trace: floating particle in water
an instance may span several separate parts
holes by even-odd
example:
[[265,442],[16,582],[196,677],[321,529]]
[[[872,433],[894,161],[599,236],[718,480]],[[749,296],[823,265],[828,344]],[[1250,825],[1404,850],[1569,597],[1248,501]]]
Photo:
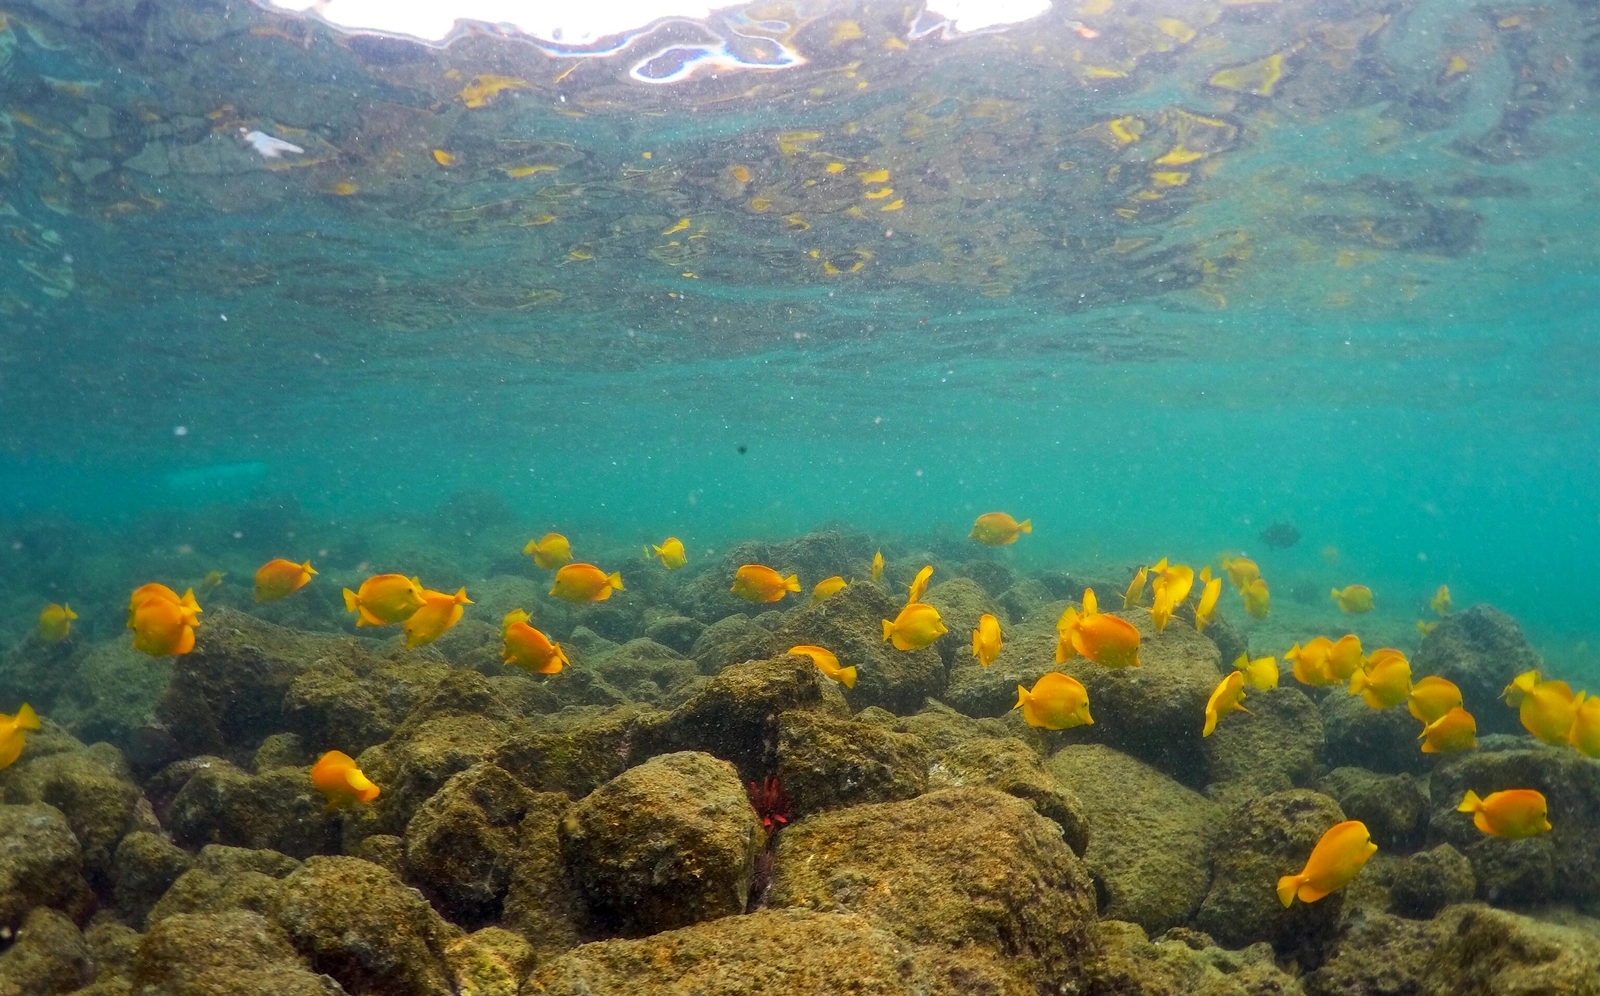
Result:
[[741,443],[736,445],[736,452],[741,455],[745,455],[749,449],[746,444]]
[[174,426],[173,434],[178,437],[183,437],[188,435],[189,429],[183,425]]

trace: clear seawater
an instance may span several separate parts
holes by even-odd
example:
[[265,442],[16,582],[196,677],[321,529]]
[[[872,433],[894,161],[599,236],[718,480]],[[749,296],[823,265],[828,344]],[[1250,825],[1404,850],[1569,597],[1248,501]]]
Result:
[[[965,33],[902,4],[805,4],[654,25],[603,57],[468,26],[448,47],[353,33],[242,3],[168,3],[123,20],[27,1],[9,8],[0,41],[0,242],[0,635],[20,639],[45,600],[74,599],[87,627],[112,636],[122,593],[154,566],[178,578],[250,570],[267,555],[314,558],[343,532],[425,521],[468,532],[449,510],[495,504],[530,535],[551,528],[613,550],[677,534],[692,555],[841,522],[910,547],[964,536],[974,515],[999,508],[1034,521],[1034,534],[1004,554],[1023,567],[1116,571],[1166,555],[1199,563],[1231,550],[1257,557],[1284,611],[1326,612],[1328,588],[1363,582],[1376,592],[1375,632],[1405,638],[1438,584],[1513,614],[1558,675],[1600,682],[1600,636],[1592,580],[1600,539],[1600,336],[1595,48],[1581,3],[1555,3],[1524,13],[1446,1],[1068,4],[1011,28]],[[255,129],[306,150],[266,160],[239,137]],[[1303,534],[1293,548],[1267,549],[1258,532],[1282,520]],[[469,107],[474,76],[517,81]],[[696,52],[728,56],[664,82]],[[295,530],[316,532],[319,549],[299,549]]]

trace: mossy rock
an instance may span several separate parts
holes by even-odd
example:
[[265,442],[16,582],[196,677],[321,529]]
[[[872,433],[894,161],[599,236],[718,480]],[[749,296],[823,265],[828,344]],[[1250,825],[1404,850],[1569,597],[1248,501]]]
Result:
[[1317,790],[1337,800],[1347,818],[1361,821],[1367,826],[1373,841],[1384,851],[1403,852],[1413,850],[1422,843],[1430,808],[1427,784],[1408,774],[1384,775],[1354,767],[1340,767],[1328,772],[1320,781]]
[[1315,702],[1297,688],[1283,686],[1265,690],[1247,690],[1245,702],[1246,713],[1232,713],[1223,718],[1210,737],[1202,738],[1208,796],[1233,801],[1310,784],[1317,774],[1324,743],[1322,718]]
[[1435,848],[1406,856],[1394,869],[1389,887],[1391,906],[1395,913],[1413,919],[1431,919],[1447,906],[1470,901],[1476,893],[1476,883],[1471,862],[1451,845],[1442,843]]
[[536,958],[542,961],[574,947],[580,942],[584,923],[582,900],[569,874],[562,855],[560,828],[571,808],[570,800],[563,794],[551,792],[535,793],[527,815],[518,828],[518,847],[503,905],[502,926],[515,931],[531,946]]
[[270,918],[276,917],[282,879],[300,868],[301,862],[279,852],[210,845],[201,850],[192,867],[180,874],[147,914],[147,921],[152,924],[171,916],[183,914],[209,914],[240,910],[257,913]]
[[192,775],[173,799],[167,820],[178,843],[196,848],[209,844],[278,851],[298,858],[339,850],[340,826],[337,816],[328,811],[323,796],[313,787],[308,768],[275,768],[254,776],[218,759]]
[[19,996],[53,996],[77,991],[94,977],[95,971],[90,950],[78,928],[69,918],[54,910],[39,906],[29,913],[7,949],[0,953],[0,993]]
[[512,735],[489,755],[489,761],[513,774],[522,784],[535,791],[563,792],[574,799],[582,797],[625,770],[635,736],[641,728],[661,721],[666,716],[647,707],[629,705],[610,708],[571,708],[543,719],[533,729]]
[[139,992],[157,992],[165,996],[225,996],[236,993],[272,993],[276,996],[336,996],[343,991],[335,982],[308,969],[292,948],[282,930],[255,912],[239,910],[212,914],[178,914],[156,922],[141,941],[134,963],[131,982]]
[[144,831],[136,831],[123,837],[115,852],[112,877],[114,884],[113,894],[117,910],[131,924],[142,930],[149,911],[181,875],[192,867],[194,861],[189,854],[157,834]]
[[[1374,711],[1358,696],[1348,695],[1343,689],[1333,688],[1323,693],[1319,705],[1326,742],[1324,756],[1327,763],[1335,767],[1359,767],[1386,773],[1423,773],[1438,759],[1434,756],[1422,753],[1420,738],[1422,726],[1404,706]],[[1498,703],[1498,709],[1505,711],[1504,703]]]
[[1461,689],[1464,707],[1476,718],[1480,734],[1522,732],[1516,711],[1507,709],[1500,699],[1503,688],[1520,672],[1544,668],[1542,658],[1528,643],[1515,619],[1485,604],[1446,616],[1433,631],[1424,637],[1411,663],[1414,676],[1437,675],[1453,682]]
[[52,806],[41,802],[21,805],[0,805],[0,929],[17,930],[34,907],[52,907],[76,921],[84,918],[91,907],[91,893],[82,876],[82,850],[65,816]]
[[1304,996],[1299,980],[1278,966],[1269,945],[1257,944],[1238,951],[1219,948],[1206,935],[1193,931],[1172,931],[1153,942],[1138,924],[1108,919],[1097,923],[1098,955],[1089,963],[1086,996]]
[[942,696],[946,679],[945,665],[937,650],[899,651],[882,638],[882,620],[893,620],[904,605],[903,598],[896,602],[877,585],[859,582],[850,585],[824,602],[798,607],[785,615],[775,637],[782,650],[795,645],[818,645],[832,651],[842,665],[858,668],[856,685],[844,693],[853,709],[877,706],[898,714],[915,713],[928,698]]
[[1030,802],[1038,813],[1056,823],[1068,845],[1079,858],[1084,856],[1090,837],[1088,818],[1076,794],[1047,770],[1032,747],[1017,738],[983,736],[956,743],[936,752],[929,774],[929,788],[936,789],[981,785]]
[[845,806],[915,797],[927,789],[930,753],[921,739],[849,720],[830,718],[814,712],[788,710],[778,716],[777,774],[796,817]]
[[934,647],[948,669],[961,659],[971,661],[972,635],[982,614],[995,614],[1004,628],[1009,628],[1009,620],[1004,611],[976,580],[965,577],[955,577],[932,585],[921,600],[937,609],[948,631],[935,642]]
[[744,614],[732,614],[724,617],[704,628],[691,647],[689,654],[697,663],[702,673],[714,675],[728,666],[749,660],[768,658],[782,649],[771,631]]

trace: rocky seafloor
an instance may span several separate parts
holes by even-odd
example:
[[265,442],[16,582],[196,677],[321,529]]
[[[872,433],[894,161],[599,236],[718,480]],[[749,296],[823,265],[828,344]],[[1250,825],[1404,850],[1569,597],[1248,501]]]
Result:
[[[942,561],[924,600],[941,610],[950,632],[928,649],[899,653],[880,639],[922,557],[893,558],[882,582],[858,580],[828,601],[752,608],[725,590],[736,565],[756,561],[812,580],[864,574],[871,538],[827,531],[784,543],[743,544],[696,571],[636,570],[615,600],[576,608],[549,599],[535,570],[467,582],[475,606],[436,644],[408,652],[391,632],[338,635],[337,571],[262,618],[212,597],[192,654],[151,661],[118,637],[45,645],[29,637],[0,657],[0,704],[30,700],[46,721],[0,778],[0,996],[19,994],[645,994],[964,994],[1450,996],[1600,993],[1600,880],[1600,763],[1523,736],[1499,689],[1540,660],[1511,618],[1482,605],[1444,618],[1413,656],[1414,671],[1456,681],[1480,725],[1477,751],[1423,756],[1405,708],[1376,712],[1341,691],[1285,686],[1256,693],[1208,739],[1199,735],[1206,698],[1248,637],[1221,620],[1199,634],[1186,608],[1159,634],[1142,608],[1121,613],[1142,631],[1142,667],[1117,671],[1053,659],[1056,616],[1087,586],[1115,606],[1125,579],[1019,574],[996,560]],[[1381,849],[1350,888],[1285,910],[1274,895],[1276,877],[1298,871],[1321,833],[1345,818],[1363,820]],[[1486,837],[1454,809],[1464,789],[1538,788],[1549,797],[1552,832],[1525,841]],[[1096,724],[1057,733],[1028,728],[1012,710],[1017,687],[1059,667],[1088,687]],[[563,644],[572,663],[557,676],[531,676],[501,663],[498,618],[520,606]],[[312,761],[332,748],[350,753],[383,792],[369,807],[328,811],[307,776]],[[823,644],[861,672],[852,690],[828,682],[808,659],[782,652],[795,644]],[[989,669],[968,655],[971,629],[985,611],[1003,621],[1006,649]],[[787,801],[759,812],[750,800],[775,779]]]

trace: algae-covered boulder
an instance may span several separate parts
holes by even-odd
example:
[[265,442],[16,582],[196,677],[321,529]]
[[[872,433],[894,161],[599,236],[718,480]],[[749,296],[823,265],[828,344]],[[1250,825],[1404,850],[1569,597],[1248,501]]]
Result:
[[240,910],[211,914],[178,914],[155,923],[140,943],[132,971],[132,983],[140,993],[158,993],[162,996],[223,996],[247,993],[271,993],[275,996],[339,996],[345,992],[337,983],[308,969],[290,945],[282,930],[256,913]]
[[301,867],[300,862],[281,853],[269,850],[255,850],[217,845],[203,847],[192,867],[179,876],[148,912],[147,919],[152,924],[173,915],[219,913],[238,909],[258,913],[270,918],[275,917],[283,879]]
[[743,614],[733,614],[720,619],[705,627],[692,645],[689,654],[697,663],[703,674],[716,674],[727,666],[749,660],[767,658],[782,650],[772,631]]
[[910,800],[858,806],[814,815],[790,825],[779,834],[769,906],[855,913],[913,943],[990,953],[1005,958],[1018,976],[1046,992],[1075,985],[1091,941],[1089,928],[1094,919],[1093,889],[1087,873],[1063,841],[1057,824],[1038,815],[1028,802],[985,788],[959,788],[926,794]]
[[576,804],[561,824],[561,850],[584,899],[592,927],[601,934],[639,935],[742,912],[748,901],[756,856],[766,837],[734,766],[701,752],[682,752],[656,757],[619,775]]
[[[1429,843],[1450,843],[1471,861],[1480,897],[1491,902],[1513,904],[1565,901],[1587,904],[1600,899],[1600,764],[1567,748],[1550,747],[1524,740],[1522,749],[1481,750],[1448,757],[1434,769],[1430,782],[1431,808],[1427,834]],[[1490,836],[1477,830],[1470,815],[1455,810],[1469,788],[1481,797],[1512,787],[1539,790],[1546,798],[1551,831],[1531,838],[1512,840]]]
[[571,805],[566,795],[552,791],[534,794],[527,814],[518,829],[518,849],[503,904],[502,926],[515,931],[528,942],[536,958],[542,960],[576,946],[580,940],[579,932],[583,925],[582,900],[568,874],[561,852],[560,828]]
[[1348,819],[1360,820],[1367,826],[1373,842],[1386,851],[1406,851],[1414,849],[1421,844],[1429,811],[1428,792],[1423,782],[1409,774],[1383,775],[1360,768],[1340,767],[1328,772],[1320,781],[1316,789],[1336,800]]
[[76,925],[61,913],[40,906],[29,913],[8,948],[0,953],[0,994],[7,996],[52,996],[76,991],[93,979],[94,967],[90,950]]
[[[767,606],[753,605],[732,594],[730,588],[735,572],[743,564],[762,564],[777,570],[781,575],[798,574],[803,593],[820,580],[835,575],[847,577],[865,575],[875,547],[866,534],[819,530],[794,539],[776,542],[746,541],[730,547],[718,562],[688,579],[677,598],[683,613],[707,623],[735,614],[754,615],[764,611]],[[803,598],[802,594],[788,596],[780,607]]]
[[447,945],[461,935],[459,930],[444,922],[415,890],[405,887],[391,872],[355,857],[316,855],[283,880],[276,920],[313,969],[335,978],[349,993],[402,996],[454,996],[444,958]]
[[1073,745],[1062,749],[1046,764],[1046,770],[1079,798],[1088,826],[1088,844],[1083,860],[1095,881],[1101,913],[1108,918],[1135,922],[1154,934],[1187,921],[1199,906],[1211,882],[1211,854],[1223,808],[1141,761],[1102,745]]
[[82,850],[64,814],[43,802],[22,805],[0,805],[0,929],[14,930],[20,926],[31,909],[40,906],[55,908],[77,921],[87,914],[91,901],[90,891],[82,875]]
[[125,836],[118,845],[114,856],[112,878],[114,883],[113,894],[117,910],[134,926],[142,928],[149,911],[179,877],[193,866],[190,855],[154,832],[136,831]]
[[922,601],[937,608],[948,631],[935,642],[934,647],[948,668],[961,659],[971,660],[972,633],[977,627],[980,617],[985,614],[995,614],[1004,628],[1009,622],[1004,611],[978,582],[968,577],[955,577],[932,585],[925,594]]
[[1479,734],[1521,732],[1516,711],[1508,709],[1499,701],[1503,688],[1519,673],[1544,667],[1541,657],[1528,643],[1515,619],[1487,605],[1478,605],[1446,617],[1422,641],[1410,664],[1414,675],[1437,675],[1452,681],[1461,689],[1464,707],[1477,719]]
[[211,763],[193,773],[170,805],[168,822],[177,841],[191,847],[215,844],[256,849],[268,849],[299,857],[336,851],[339,845],[339,821],[327,811],[323,797],[312,785],[307,768],[275,768],[253,776],[217,758]]
[[1235,800],[1306,785],[1315,777],[1324,744],[1322,719],[1316,704],[1299,689],[1283,686],[1266,690],[1249,690],[1245,703],[1248,713],[1231,715],[1218,725],[1211,736],[1202,739],[1208,785],[1207,794],[1219,799]]
[[1450,844],[1441,844],[1434,848],[1409,855],[1396,865],[1391,875],[1389,890],[1391,906],[1394,912],[1413,919],[1430,919],[1447,906],[1472,900],[1476,890],[1476,882],[1470,861]]
[[499,916],[519,846],[519,827],[537,797],[507,772],[491,764],[481,762],[451,777],[413,816],[405,833],[405,863],[415,881],[421,884],[448,917],[458,923],[473,924],[489,922]]
[[1106,919],[1095,926],[1097,954],[1087,965],[1086,996],[1303,996],[1300,981],[1277,966],[1270,945],[1256,944],[1239,951],[1217,948],[1203,933],[1176,930],[1152,943],[1139,924]]
[[1054,660],[1056,636],[1053,626],[1054,616],[1047,610],[1014,632],[1005,632],[1002,653],[989,667],[983,667],[973,657],[957,655],[952,665],[947,689],[943,697],[950,706],[966,715],[979,718],[1004,716],[1016,706],[1018,685],[1031,688],[1042,674],[1060,669]]
[[681,655],[693,657],[692,650],[700,637],[706,630],[706,624],[686,616],[664,616],[653,620],[646,625],[644,635],[651,640],[668,647]]
[[629,641],[603,654],[584,656],[580,666],[594,672],[609,685],[619,690],[633,701],[658,703],[681,696],[678,692],[693,682],[700,673],[695,661],[686,658],[674,650],[650,639],[641,638]]
[[1308,996],[1418,994],[1437,996],[1596,996],[1600,993],[1600,940],[1590,931],[1548,923],[1473,903],[1447,907],[1435,920],[1419,922],[1373,912],[1351,919],[1329,959],[1305,980]]
[[1371,710],[1360,697],[1335,689],[1321,698],[1320,709],[1326,741],[1324,756],[1329,765],[1364,768],[1387,773],[1423,773],[1433,756],[1420,752],[1421,724],[1403,706],[1382,710]]
[[1038,813],[1055,822],[1061,829],[1065,841],[1079,858],[1085,854],[1090,835],[1088,818],[1077,795],[1046,769],[1031,746],[1016,738],[983,736],[952,744],[937,752],[928,774],[928,788],[938,789],[968,786],[985,786],[1030,802]]
[[919,948],[859,915],[787,909],[758,911],[747,916],[727,917],[634,940],[610,940],[584,945],[535,969],[523,988],[523,996],[596,996],[613,993],[643,996],[835,996],[846,993],[862,996],[966,996],[976,993],[1016,996],[1028,993],[997,959],[986,965],[969,961],[952,967],[941,964],[938,955]]
[[523,982],[536,960],[534,949],[522,938],[513,932],[497,927],[489,926],[446,944],[445,956],[457,996],[517,996]]
[[858,671],[856,685],[844,693],[854,709],[875,706],[903,715],[917,711],[927,698],[942,696],[946,677],[945,665],[938,651],[932,648],[900,652],[882,638],[882,620],[894,620],[905,602],[891,598],[881,587],[866,582],[850,585],[824,602],[800,607],[787,613],[775,635],[780,649],[798,645],[819,645],[833,652],[842,666],[855,666]]
[[1335,933],[1344,898],[1338,891],[1314,903],[1295,902],[1285,909],[1274,892],[1279,877],[1300,872],[1323,833],[1346,818],[1333,799],[1309,790],[1295,789],[1256,798],[1237,807],[1226,819],[1214,844],[1212,884],[1194,919],[1194,926],[1212,935],[1226,947],[1240,947],[1264,940],[1285,957],[1300,957],[1314,961]]
[[513,734],[487,757],[490,762],[513,774],[521,783],[536,791],[560,791],[574,798],[581,797],[622,772],[627,765],[633,739],[642,726],[664,717],[643,706],[619,706],[610,708],[571,708],[541,720],[535,729]]
[[89,747],[30,758],[0,772],[0,793],[5,803],[20,804],[44,802],[62,812],[82,847],[84,868],[91,884],[102,888],[109,885],[113,854],[120,840],[131,831],[157,829],[156,821],[121,752],[110,744],[99,743]]
[[827,717],[817,713],[791,710],[778,715],[777,773],[795,816],[857,804],[910,798],[927,790],[930,755],[926,745],[916,736],[897,733],[855,721]]

